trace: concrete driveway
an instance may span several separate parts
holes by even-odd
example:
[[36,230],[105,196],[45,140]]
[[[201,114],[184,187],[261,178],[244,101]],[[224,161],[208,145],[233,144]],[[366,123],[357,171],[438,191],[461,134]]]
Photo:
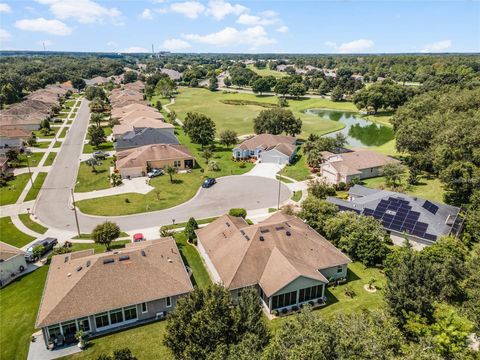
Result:
[[257,163],[250,171],[244,174],[244,176],[254,176],[270,178],[272,179],[276,179],[276,174],[281,170],[282,170],[285,165],[281,165],[273,163]]

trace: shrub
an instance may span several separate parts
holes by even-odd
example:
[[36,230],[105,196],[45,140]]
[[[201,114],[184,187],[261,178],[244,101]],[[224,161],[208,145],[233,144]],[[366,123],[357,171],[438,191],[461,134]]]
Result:
[[125,198],[124,202],[125,200],[125,203],[130,203],[130,200],[127,198]]
[[277,310],[273,310],[272,313],[272,315],[277,316],[279,315],[279,312]]
[[210,160],[208,163],[208,169],[211,171],[218,171],[220,170],[220,166],[219,166],[218,162],[214,161],[215,160]]
[[295,305],[295,306],[292,307],[292,311],[298,311],[299,309],[299,307]]
[[283,308],[281,311],[282,314],[285,315],[288,313],[288,309],[287,308]]
[[229,210],[229,215],[236,217],[241,217],[245,219],[247,215],[247,211],[243,208],[233,208]]
[[246,167],[246,166],[245,162],[241,161],[243,162],[240,162],[239,167],[242,168],[242,169]]
[[172,226],[166,225],[160,227],[160,236],[162,237],[166,237],[173,236],[174,232]]
[[347,190],[347,184],[345,182],[342,182],[338,183],[335,187],[337,191],[343,191]]
[[184,229],[184,233],[187,238],[188,241],[191,242],[196,238],[195,230],[199,229],[197,221],[192,217],[190,217]]
[[314,304],[314,301],[309,301],[309,305],[312,306],[314,306],[315,302]]

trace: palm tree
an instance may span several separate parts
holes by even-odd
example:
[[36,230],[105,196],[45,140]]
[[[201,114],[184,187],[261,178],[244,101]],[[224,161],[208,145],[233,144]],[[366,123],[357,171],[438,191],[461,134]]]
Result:
[[101,122],[103,119],[103,115],[99,113],[94,112],[93,114],[92,112],[91,118],[90,120],[96,123],[97,127],[99,127],[101,126]]
[[91,111],[93,112],[100,113],[104,111],[104,106],[101,100],[96,98],[97,99],[92,100],[89,105]]
[[165,171],[166,171],[170,178],[170,182],[173,183],[173,175],[176,174],[177,170],[178,169],[169,165],[167,165],[165,169]]

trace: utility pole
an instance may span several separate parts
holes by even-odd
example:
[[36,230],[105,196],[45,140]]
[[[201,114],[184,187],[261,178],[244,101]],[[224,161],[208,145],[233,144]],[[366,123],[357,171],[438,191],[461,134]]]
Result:
[[76,223],[77,231],[79,237],[81,236],[79,224],[76,208],[74,196],[74,192],[72,187],[71,190],[70,188],[71,192],[73,207],[75,218]]
[[24,156],[26,157],[28,170],[29,172],[29,176],[32,188],[34,187],[32,176],[31,170],[29,162],[29,157],[28,155]]

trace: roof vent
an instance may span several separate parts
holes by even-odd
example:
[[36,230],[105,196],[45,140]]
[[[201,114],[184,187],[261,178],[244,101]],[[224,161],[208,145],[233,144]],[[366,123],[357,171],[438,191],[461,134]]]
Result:
[[91,261],[89,259],[86,263],[86,267],[89,267],[91,265]]
[[245,235],[245,231],[244,230],[240,230],[241,234],[244,235]]
[[82,266],[78,266],[76,269],[77,272],[81,271],[83,267]]
[[267,233],[269,233],[269,229],[261,229],[260,231],[262,234]]
[[225,223],[227,227],[231,227],[230,226],[229,222],[227,222]]
[[115,262],[114,261],[114,259],[112,258],[108,258],[110,259],[105,259],[103,260],[103,264],[107,264]]
[[275,230],[277,231],[284,230],[284,227],[282,226],[278,227],[276,227]]
[[170,264],[171,263],[174,261],[170,258],[167,258],[167,260]]
[[146,254],[144,250],[142,250],[141,253],[142,256],[145,257],[146,257]]
[[260,236],[259,239],[260,241],[264,241],[264,237],[262,236]]
[[71,277],[71,275],[73,274],[69,273],[68,272],[67,277]]
[[124,255],[119,257],[119,261],[124,261],[130,259],[128,255]]
[[291,236],[291,232],[290,231],[286,231],[286,234],[287,236]]
[[69,257],[67,256],[65,256],[64,261],[64,263],[68,262]]
[[249,241],[250,240],[249,236],[245,235],[246,240]]

